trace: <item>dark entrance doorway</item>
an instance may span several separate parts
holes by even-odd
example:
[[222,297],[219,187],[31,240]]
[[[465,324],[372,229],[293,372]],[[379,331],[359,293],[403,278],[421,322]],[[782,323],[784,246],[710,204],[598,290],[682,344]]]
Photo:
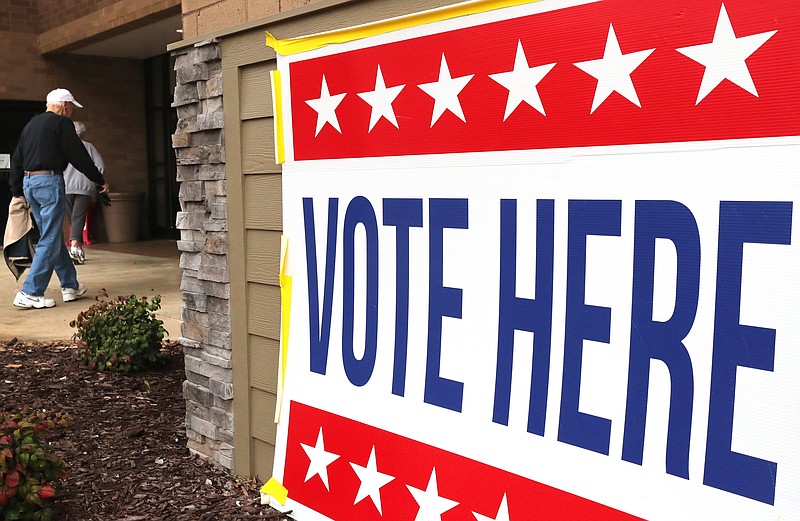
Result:
[[14,101],[0,100],[0,231],[5,230],[8,213],[8,208],[11,198],[9,179],[10,160],[19,139],[22,130],[31,118],[45,110],[45,103],[41,101]]
[[175,87],[173,69],[174,60],[167,54],[145,60],[146,104],[146,118],[148,142],[148,180],[149,192],[148,196],[151,228],[150,236],[154,238],[167,239],[179,239],[180,233],[176,226],[176,217],[179,210],[179,205],[176,160],[171,141],[171,135],[175,132],[177,117],[175,109],[171,107],[172,97]]

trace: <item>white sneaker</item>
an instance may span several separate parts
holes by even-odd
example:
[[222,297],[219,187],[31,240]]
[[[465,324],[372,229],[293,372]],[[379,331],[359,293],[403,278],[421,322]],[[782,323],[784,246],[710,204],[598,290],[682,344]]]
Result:
[[45,298],[44,296],[31,296],[24,293],[22,291],[18,291],[13,301],[13,305],[19,307],[28,309],[33,308],[38,309],[54,307],[56,305],[54,299]]
[[72,288],[62,288],[62,298],[64,302],[70,302],[80,298],[85,295],[87,291],[87,287],[83,284],[79,282],[79,287],[74,289]]

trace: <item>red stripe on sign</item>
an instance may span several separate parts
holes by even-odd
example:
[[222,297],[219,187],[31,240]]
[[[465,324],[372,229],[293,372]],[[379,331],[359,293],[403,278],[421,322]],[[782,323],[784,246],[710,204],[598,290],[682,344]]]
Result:
[[585,519],[596,521],[631,521],[639,518],[580,497],[435,447],[296,402],[291,403],[283,484],[290,491],[288,497],[336,521],[360,520],[409,521],[416,519],[440,519],[444,521],[503,521]]
[[290,67],[294,150],[296,160],[654,143],[800,135],[800,11],[795,0],[756,2],[749,0],[667,0],[658,2],[604,1],[292,63]]

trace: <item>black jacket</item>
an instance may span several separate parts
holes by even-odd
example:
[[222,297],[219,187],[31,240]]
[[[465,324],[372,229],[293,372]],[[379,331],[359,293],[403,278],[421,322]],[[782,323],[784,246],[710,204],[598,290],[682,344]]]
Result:
[[100,185],[104,184],[104,178],[95,165],[75,130],[72,119],[48,111],[38,115],[31,119],[23,130],[17,147],[12,157],[10,178],[9,180],[12,196],[23,196],[22,181],[24,171],[49,170],[63,171],[70,163],[92,181]]

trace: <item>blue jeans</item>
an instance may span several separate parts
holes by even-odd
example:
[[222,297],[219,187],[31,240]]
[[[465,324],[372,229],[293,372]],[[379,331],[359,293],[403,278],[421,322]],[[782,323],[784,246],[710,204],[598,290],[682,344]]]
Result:
[[31,267],[22,288],[23,293],[33,296],[43,296],[55,270],[62,288],[78,288],[77,274],[64,242],[62,227],[65,209],[65,190],[63,177],[59,175],[41,174],[32,176],[25,176],[23,180],[23,192],[31,208],[36,225],[39,229],[40,235]]

